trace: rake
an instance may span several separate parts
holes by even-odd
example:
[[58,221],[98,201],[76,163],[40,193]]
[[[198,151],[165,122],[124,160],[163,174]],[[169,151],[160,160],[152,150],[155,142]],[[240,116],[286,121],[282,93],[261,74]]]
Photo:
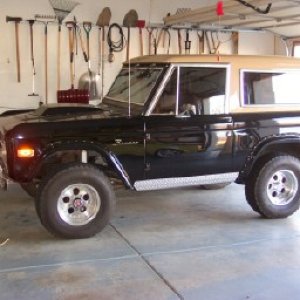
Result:
[[60,84],[61,78],[60,73],[61,45],[61,28],[63,20],[68,16],[68,15],[79,3],[67,0],[49,0],[50,3],[53,9],[58,20],[58,41],[57,48],[58,46],[57,53],[57,89],[60,90]]

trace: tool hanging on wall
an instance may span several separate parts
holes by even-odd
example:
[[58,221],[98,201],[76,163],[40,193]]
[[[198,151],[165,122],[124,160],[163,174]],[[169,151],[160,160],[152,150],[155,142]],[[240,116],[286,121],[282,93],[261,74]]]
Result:
[[75,73],[74,74],[75,70],[74,51],[74,42],[75,38],[74,33],[75,23],[72,21],[67,21],[66,24],[68,30],[69,46],[69,55],[70,71],[70,75],[71,89],[74,89]]
[[206,39],[207,46],[209,53],[209,54],[213,54],[213,51],[210,39],[207,31],[204,31],[205,41]]
[[[125,47],[126,41],[123,31],[122,27],[119,24],[115,23],[114,23],[109,26],[109,27],[107,38],[109,49],[109,62],[113,62],[114,60],[114,52],[119,52],[123,51],[124,47]],[[115,40],[112,39],[112,33],[114,30],[119,33],[119,39],[115,41]]]
[[129,60],[130,56],[130,28],[136,26],[138,18],[138,14],[137,14],[136,10],[132,9],[126,14],[125,15],[123,21],[123,26],[126,27],[127,27],[127,34],[128,32],[127,39],[126,57],[127,62]]
[[156,34],[151,34],[155,37],[153,37],[153,41],[154,55],[157,55],[157,49],[159,37],[158,36],[158,29],[156,29]]
[[99,71],[101,68],[101,99],[103,99],[104,89],[104,66],[105,46],[105,27],[109,25],[111,17],[111,12],[109,7],[105,7],[102,11],[99,16],[96,24],[102,32],[102,41],[101,46],[99,42],[98,61],[98,65]]
[[30,31],[30,53],[32,65],[32,93],[27,96],[39,96],[39,95],[35,93],[35,83],[36,71],[35,66],[34,49],[34,41],[33,26],[35,22],[35,20],[28,20]]
[[[221,41],[220,43],[218,36],[218,32],[216,33],[217,32],[213,33],[212,31],[210,32],[212,44],[213,45],[213,49],[212,54],[217,54],[221,45]],[[216,41],[213,34],[215,34],[217,37],[217,43]]]
[[44,23],[44,56],[45,62],[44,60],[45,66],[45,102],[47,105],[48,101],[48,23],[50,22],[54,22],[56,18],[55,16],[47,15],[43,15],[37,14],[34,16],[36,21]]
[[18,17],[13,17],[7,16],[6,18],[6,22],[14,22],[15,24],[15,38],[16,56],[17,76],[17,81],[20,82],[21,82],[21,77],[20,60],[20,54],[19,37],[19,24],[22,20],[22,18]]
[[237,32],[232,32],[232,50],[233,54],[238,54],[239,42],[239,33]]
[[203,30],[202,32],[197,31],[198,41],[198,53],[200,54],[204,54],[205,50],[204,47],[205,49],[204,40],[204,34]]
[[178,45],[178,51],[181,56],[182,53],[182,41],[181,30],[179,29],[177,29],[177,33]]
[[87,53],[83,39],[81,30],[80,26],[76,25],[78,26],[74,26],[77,28],[76,31],[79,37],[80,44],[83,56],[85,62],[88,63],[89,58]]
[[63,21],[79,3],[67,0],[49,0],[50,3],[53,9],[58,20],[58,26],[57,47],[57,90],[60,90],[61,78],[61,69],[60,71],[61,65],[61,33],[62,23]]
[[186,33],[186,39],[184,43],[185,45],[185,54],[190,54],[191,46],[191,41],[189,39],[189,31],[187,28]]
[[137,20],[136,27],[140,28],[139,29],[139,33],[140,49],[140,55],[142,56],[144,55],[143,44],[143,29],[145,26],[145,20]]
[[[89,90],[87,89],[75,89],[75,35],[75,31],[76,23],[73,21],[67,21],[66,24],[68,30],[69,50],[69,63],[70,81],[71,85],[70,89],[66,90],[58,90],[57,93],[57,99],[58,103],[88,103],[89,101]],[[86,58],[88,62],[87,54]]]
[[152,47],[152,40],[153,30],[155,29],[151,28],[146,28],[148,32],[148,54],[151,55],[152,53],[151,49]]
[[97,55],[98,55],[97,72],[97,76],[100,77],[101,75],[101,70],[102,64],[101,66],[102,62],[101,64],[102,58],[102,48],[101,44],[102,38],[102,28],[100,27],[98,27],[98,43],[97,41],[98,48]]
[[156,48],[156,50],[161,42],[162,44],[162,46],[165,50],[166,46],[166,36],[167,38],[167,49],[166,53],[169,54],[170,47],[171,41],[171,35],[169,31],[169,28],[162,28],[158,36]]
[[88,60],[90,60],[90,34],[92,27],[92,23],[87,21],[84,21],[83,24],[83,29],[85,30],[87,43],[87,52]]
[[[86,73],[82,74],[79,80],[79,84],[78,85],[79,89],[87,89],[89,92],[90,100],[97,99],[100,97],[98,95],[97,82],[100,78],[96,76],[96,74],[92,71],[91,67],[90,48],[90,33],[92,29],[92,23],[87,21],[86,21],[84,22],[83,23],[83,28],[86,34],[87,55],[86,53],[85,55],[85,49],[83,44],[82,37],[80,37],[82,49],[85,60],[87,63],[88,70]],[[79,28],[79,32],[81,32],[80,30]]]

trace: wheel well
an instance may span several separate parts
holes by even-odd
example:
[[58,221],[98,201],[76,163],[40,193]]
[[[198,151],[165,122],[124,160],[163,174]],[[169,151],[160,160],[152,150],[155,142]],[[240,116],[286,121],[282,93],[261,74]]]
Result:
[[45,176],[50,173],[54,172],[57,170],[62,168],[62,165],[66,165],[66,167],[71,164],[78,163],[88,163],[93,165],[100,169],[104,172],[107,177],[112,178],[116,178],[118,177],[116,173],[112,168],[109,168],[109,165],[105,157],[99,153],[93,150],[71,150],[59,150],[52,153],[44,159],[42,161],[36,173],[35,178],[39,179]]
[[296,143],[277,143],[279,144],[275,144],[269,145],[255,156],[251,162],[250,166],[248,166],[248,171],[246,171],[242,177],[243,178],[239,178],[238,182],[244,183],[247,179],[248,177],[253,175],[256,171],[257,170],[268,161],[275,157],[275,156],[288,155],[293,156],[299,159],[300,159],[300,144]]

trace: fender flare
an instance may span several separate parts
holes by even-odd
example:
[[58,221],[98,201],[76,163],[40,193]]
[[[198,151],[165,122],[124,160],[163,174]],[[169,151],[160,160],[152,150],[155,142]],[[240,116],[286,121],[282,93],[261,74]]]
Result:
[[251,173],[253,166],[257,161],[257,160],[265,154],[269,152],[270,148],[275,147],[273,146],[278,146],[281,144],[299,144],[300,146],[300,135],[294,134],[285,134],[281,135],[275,135],[266,137],[256,144],[252,150],[248,155],[246,158],[245,163],[242,170],[240,172],[239,176],[236,181],[238,183],[244,183],[247,176]]
[[124,184],[127,188],[134,189],[129,177],[127,173],[124,169],[123,166],[115,154],[111,151],[104,145],[92,141],[72,140],[64,140],[62,141],[57,141],[50,143],[42,150],[42,154],[36,162],[29,176],[31,179],[35,176],[45,160],[53,154],[58,151],[71,150],[90,150],[94,151],[98,153],[105,158],[110,167],[116,172]]

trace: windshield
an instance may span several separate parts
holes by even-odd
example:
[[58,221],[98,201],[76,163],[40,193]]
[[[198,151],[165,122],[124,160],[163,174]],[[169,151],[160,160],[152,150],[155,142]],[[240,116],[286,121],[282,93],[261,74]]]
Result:
[[[163,68],[152,67],[134,67],[130,68],[130,80],[129,77],[129,68],[125,67],[121,70],[115,81],[111,87],[107,95],[103,100],[103,103],[113,105],[125,107],[124,106],[125,103],[128,108],[129,96],[129,91],[130,93],[130,103],[142,108],[149,96],[151,91],[163,69]],[[130,81],[130,92],[129,90],[129,80]]]

